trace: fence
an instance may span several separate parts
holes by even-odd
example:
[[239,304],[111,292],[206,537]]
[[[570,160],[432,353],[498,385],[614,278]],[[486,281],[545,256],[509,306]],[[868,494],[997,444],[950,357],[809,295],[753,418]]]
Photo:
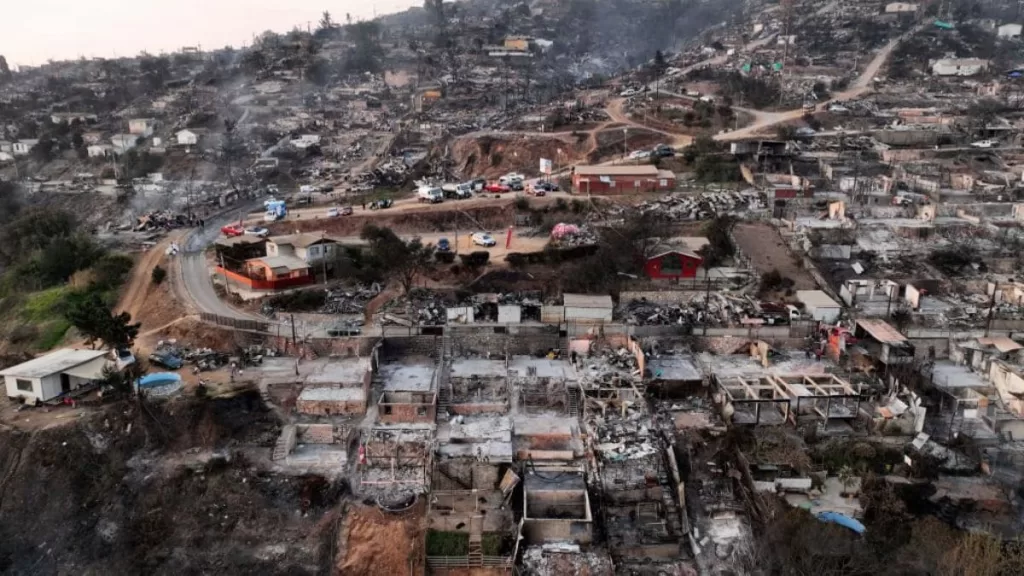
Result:
[[206,312],[200,313],[200,319],[205,322],[233,329],[266,333],[269,332],[269,323],[264,321],[225,316]]
[[511,557],[485,556],[474,558],[466,557],[426,556],[428,568],[444,568],[487,567],[492,567],[505,568],[509,570],[513,569],[513,562]]
[[275,279],[272,280],[251,278],[218,266],[215,269],[216,273],[221,275],[233,282],[244,286],[253,290],[262,290],[271,291],[313,284],[317,281],[312,274],[304,276]]

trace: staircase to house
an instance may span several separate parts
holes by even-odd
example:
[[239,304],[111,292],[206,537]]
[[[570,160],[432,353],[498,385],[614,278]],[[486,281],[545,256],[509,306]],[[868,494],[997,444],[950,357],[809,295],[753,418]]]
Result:
[[448,363],[451,345],[450,339],[447,335],[439,339],[436,352],[438,361],[437,376],[436,380],[437,384],[437,402],[436,419],[439,423],[448,419],[451,415],[449,411],[451,403],[452,392],[450,386],[448,376],[449,376]]
[[582,393],[580,387],[572,386],[567,389],[568,403],[568,412],[571,417],[579,419],[582,411],[581,409],[582,401]]
[[294,425],[286,425],[282,430],[281,434],[276,442],[275,446],[272,453],[272,460],[277,461],[284,460],[295,444],[296,430]]
[[481,566],[483,563],[482,538],[483,516],[478,516],[471,517],[469,538],[468,559],[471,566]]

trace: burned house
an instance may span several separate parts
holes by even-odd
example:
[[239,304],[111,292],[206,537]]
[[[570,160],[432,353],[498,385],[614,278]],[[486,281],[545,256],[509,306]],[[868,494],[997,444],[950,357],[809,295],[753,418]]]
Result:
[[437,395],[437,371],[433,361],[411,359],[402,363],[389,363],[381,365],[378,373],[383,389],[377,405],[379,422],[391,424],[404,423],[433,425],[436,419]]
[[644,561],[655,560],[667,561],[678,558],[686,522],[685,515],[676,503],[684,494],[678,469],[672,449],[653,425],[653,419],[646,402],[620,404],[601,411],[586,409],[585,420],[587,434],[592,440],[595,466],[588,478],[592,492],[598,495],[601,503],[600,516],[613,557]]
[[358,444],[358,429],[351,426],[326,423],[313,424],[305,423],[297,423],[284,425],[272,453],[272,460],[300,470],[328,471],[334,473],[347,466],[350,459]]
[[846,342],[845,347],[848,353],[866,356],[886,368],[896,365],[912,363],[915,357],[915,348],[906,337],[885,321],[876,319],[858,319],[853,334],[856,343]]
[[[428,530],[434,533],[447,533],[447,537],[468,538],[466,555],[436,557],[428,550],[428,566],[511,566],[516,552],[494,542],[518,542],[520,526],[515,521],[511,503],[513,492],[521,480],[512,465],[512,423],[507,416],[455,416],[450,422],[439,423],[436,440],[436,459],[434,463],[428,514]],[[435,535],[428,533],[428,542]],[[484,545],[485,538],[490,544]]]
[[307,375],[304,380],[304,387],[296,401],[296,410],[302,414],[321,416],[356,415],[365,413],[370,395],[370,388],[373,374],[371,358],[342,358],[323,363],[322,368]]
[[574,367],[567,361],[559,359],[539,358],[527,356],[514,356],[509,360],[508,367],[509,384],[516,393],[514,398],[519,413],[536,413],[552,410],[575,417],[579,415],[581,399],[579,384],[579,377]]
[[460,415],[469,415],[485,413],[496,414],[504,414],[508,412],[510,399],[508,379],[509,370],[507,361],[476,358],[457,358],[452,360],[447,385],[445,408],[449,414]]
[[581,467],[570,465],[538,465],[529,467],[523,480],[523,537],[530,543],[561,541],[589,544],[593,537],[593,516],[584,473]]
[[364,433],[360,463],[361,472],[360,485],[364,492],[384,494],[389,497],[412,494],[420,494],[429,490],[431,470],[433,461],[431,448],[433,432],[431,427],[412,425],[378,425]]
[[833,374],[779,374],[766,373],[754,378],[739,376],[717,379],[719,388],[723,395],[722,413],[733,425],[779,425],[787,423],[795,425],[804,420],[813,420],[818,422],[821,429],[846,425],[860,417],[861,404],[864,400],[860,390],[845,380]]
[[646,361],[646,369],[649,379],[645,389],[658,398],[685,398],[703,392],[707,384],[706,377],[691,354],[682,352],[664,353],[648,357]]

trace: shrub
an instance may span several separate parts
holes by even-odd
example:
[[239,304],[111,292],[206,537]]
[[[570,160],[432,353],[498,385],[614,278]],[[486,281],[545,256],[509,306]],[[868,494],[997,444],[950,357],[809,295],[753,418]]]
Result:
[[456,255],[452,252],[437,252],[435,255],[436,260],[441,263],[449,264],[454,262]]
[[519,253],[508,253],[505,258],[505,261],[509,263],[513,268],[520,268],[525,266],[528,262],[528,258],[525,254]]
[[460,259],[463,265],[472,268],[482,267],[488,263],[490,254],[486,251],[476,251],[467,255],[465,254],[459,256]]
[[151,278],[154,285],[159,285],[165,280],[167,273],[165,269],[158,265],[154,267],[151,273]]
[[93,279],[93,284],[102,289],[116,288],[121,286],[129,276],[134,265],[134,259],[126,254],[118,254],[114,253],[101,256],[92,266],[91,268],[95,275]]

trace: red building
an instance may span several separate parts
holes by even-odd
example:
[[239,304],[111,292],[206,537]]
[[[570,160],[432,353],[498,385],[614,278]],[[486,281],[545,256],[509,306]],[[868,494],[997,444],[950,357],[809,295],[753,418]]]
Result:
[[668,170],[661,170],[650,164],[642,165],[606,166],[575,166],[572,176],[573,192],[579,194],[609,195],[667,191],[675,189],[676,182],[674,173]]
[[651,257],[646,261],[644,269],[647,276],[651,279],[665,279],[694,278],[703,261],[701,257],[691,252],[674,250],[661,253]]

